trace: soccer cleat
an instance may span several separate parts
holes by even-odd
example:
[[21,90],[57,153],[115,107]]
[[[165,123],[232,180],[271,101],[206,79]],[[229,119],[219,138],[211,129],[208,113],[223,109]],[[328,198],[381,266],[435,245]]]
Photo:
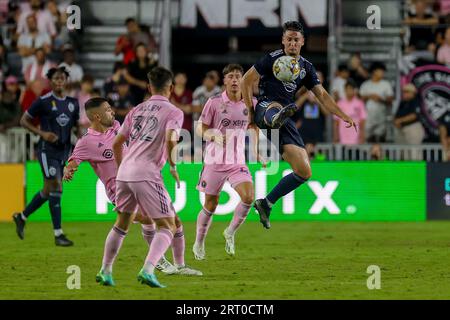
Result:
[[177,272],[177,268],[173,265],[163,256],[159,261],[155,267],[158,270],[164,273],[169,275],[176,274]]
[[223,232],[223,236],[225,240],[225,250],[227,254],[233,256],[235,255],[234,236],[227,233],[228,228],[226,228]]
[[185,265],[182,266],[179,266],[178,265],[176,274],[182,275],[197,276],[202,276],[203,274],[201,271],[197,270],[196,270]]
[[288,105],[283,108],[277,113],[272,117],[272,122],[271,127],[275,129],[277,129],[281,127],[289,117],[293,116],[297,110],[297,107],[295,103],[293,103]]
[[100,285],[109,286],[115,286],[115,284],[112,274],[104,274],[101,270],[96,276],[96,282],[102,284]]
[[55,236],[55,243],[57,246],[61,246],[65,247],[72,246],[75,244],[70,240],[63,234],[59,235],[61,236]]
[[159,283],[154,273],[150,274],[146,273],[142,268],[137,277],[137,279],[141,284],[145,284],[151,287],[156,288],[165,288],[166,286]]
[[196,243],[194,243],[193,248],[194,258],[197,260],[204,260],[205,258],[205,250],[204,245],[201,246]]
[[16,225],[16,232],[19,238],[22,240],[24,239],[24,233],[25,221],[22,219],[21,214],[22,213],[16,213],[12,215],[14,221]]
[[271,225],[269,220],[271,209],[268,205],[266,199],[259,199],[254,202],[254,208],[258,211],[260,219],[260,221],[266,229],[270,229]]

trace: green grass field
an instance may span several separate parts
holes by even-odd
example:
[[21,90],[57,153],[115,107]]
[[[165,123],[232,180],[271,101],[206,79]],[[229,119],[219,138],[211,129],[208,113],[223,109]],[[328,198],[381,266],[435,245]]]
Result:
[[[186,245],[186,259],[188,264],[203,271],[204,277],[168,276],[159,273],[159,281],[169,286],[164,289],[153,289],[139,284],[135,278],[148,251],[137,224],[132,226],[115,266],[114,273],[117,286],[113,288],[99,286],[94,280],[101,263],[103,243],[112,223],[64,223],[64,229],[76,245],[71,248],[54,247],[50,223],[34,223],[27,224],[25,241],[18,240],[12,223],[0,223],[1,246],[0,255],[0,299],[270,299],[450,299],[450,223],[444,222],[397,223],[376,223],[274,222],[271,230],[265,230],[259,223],[249,222],[242,227],[236,238],[236,258],[231,258],[226,255],[221,233],[226,223],[214,223],[207,238],[207,261],[194,261],[191,251],[195,230],[195,223],[185,223]],[[381,290],[368,290],[366,284],[367,276],[366,270],[369,265],[378,265],[381,269]],[[69,290],[66,286],[67,275],[66,270],[71,264],[81,267],[81,290]]]

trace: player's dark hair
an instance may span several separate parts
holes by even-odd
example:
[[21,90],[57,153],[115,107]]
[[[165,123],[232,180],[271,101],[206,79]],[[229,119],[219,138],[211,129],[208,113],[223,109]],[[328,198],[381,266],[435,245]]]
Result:
[[161,67],[155,67],[153,70],[148,73],[148,79],[150,83],[157,91],[161,91],[167,86],[173,82],[173,73],[169,70],[165,68]]
[[51,80],[53,76],[57,73],[61,73],[66,75],[66,77],[69,77],[69,73],[64,66],[60,66],[62,67],[53,68],[49,69],[46,75],[49,80]]
[[353,88],[357,88],[357,86],[356,82],[352,79],[350,77],[350,80],[349,78],[345,84],[345,87],[349,86]]
[[288,21],[283,24],[283,34],[287,31],[293,31],[300,32],[304,37],[304,31],[303,27],[301,23],[297,21]]
[[244,74],[244,70],[242,66],[238,64],[227,64],[229,65],[225,66],[222,72],[223,76],[225,76],[229,73],[235,71],[239,71],[242,75]]
[[92,109],[100,107],[103,103],[108,102],[108,100],[104,98],[100,97],[96,97],[89,99],[85,104],[85,110],[86,112]]

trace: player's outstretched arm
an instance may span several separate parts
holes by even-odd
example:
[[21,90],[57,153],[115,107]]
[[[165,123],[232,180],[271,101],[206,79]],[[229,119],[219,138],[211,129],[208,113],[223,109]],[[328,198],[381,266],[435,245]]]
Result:
[[240,84],[243,98],[246,106],[249,112],[249,124],[252,124],[254,122],[254,118],[253,95],[253,86],[255,82],[259,82],[260,76],[256,69],[252,66],[244,75],[242,79]]
[[127,138],[121,134],[119,132],[116,137],[113,143],[112,147],[114,155],[115,160],[117,165],[117,167],[119,167],[122,161],[122,154],[123,156],[122,150],[123,144],[126,142]]
[[347,128],[353,127],[357,130],[356,124],[351,117],[350,117],[341,110],[334,100],[323,87],[321,84],[314,86],[311,90],[315,95],[320,104],[331,113],[337,116],[347,123]]

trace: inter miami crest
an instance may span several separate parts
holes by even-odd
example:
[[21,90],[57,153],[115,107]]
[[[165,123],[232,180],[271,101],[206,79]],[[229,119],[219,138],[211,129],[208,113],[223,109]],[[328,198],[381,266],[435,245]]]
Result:
[[72,112],[73,112],[75,108],[74,109],[74,104],[73,103],[69,103],[68,106],[69,111]]
[[248,112],[249,113],[247,108],[244,108],[243,113],[245,116],[248,116]]
[[201,183],[201,185],[204,189],[205,188],[207,184],[206,181],[203,180]]

